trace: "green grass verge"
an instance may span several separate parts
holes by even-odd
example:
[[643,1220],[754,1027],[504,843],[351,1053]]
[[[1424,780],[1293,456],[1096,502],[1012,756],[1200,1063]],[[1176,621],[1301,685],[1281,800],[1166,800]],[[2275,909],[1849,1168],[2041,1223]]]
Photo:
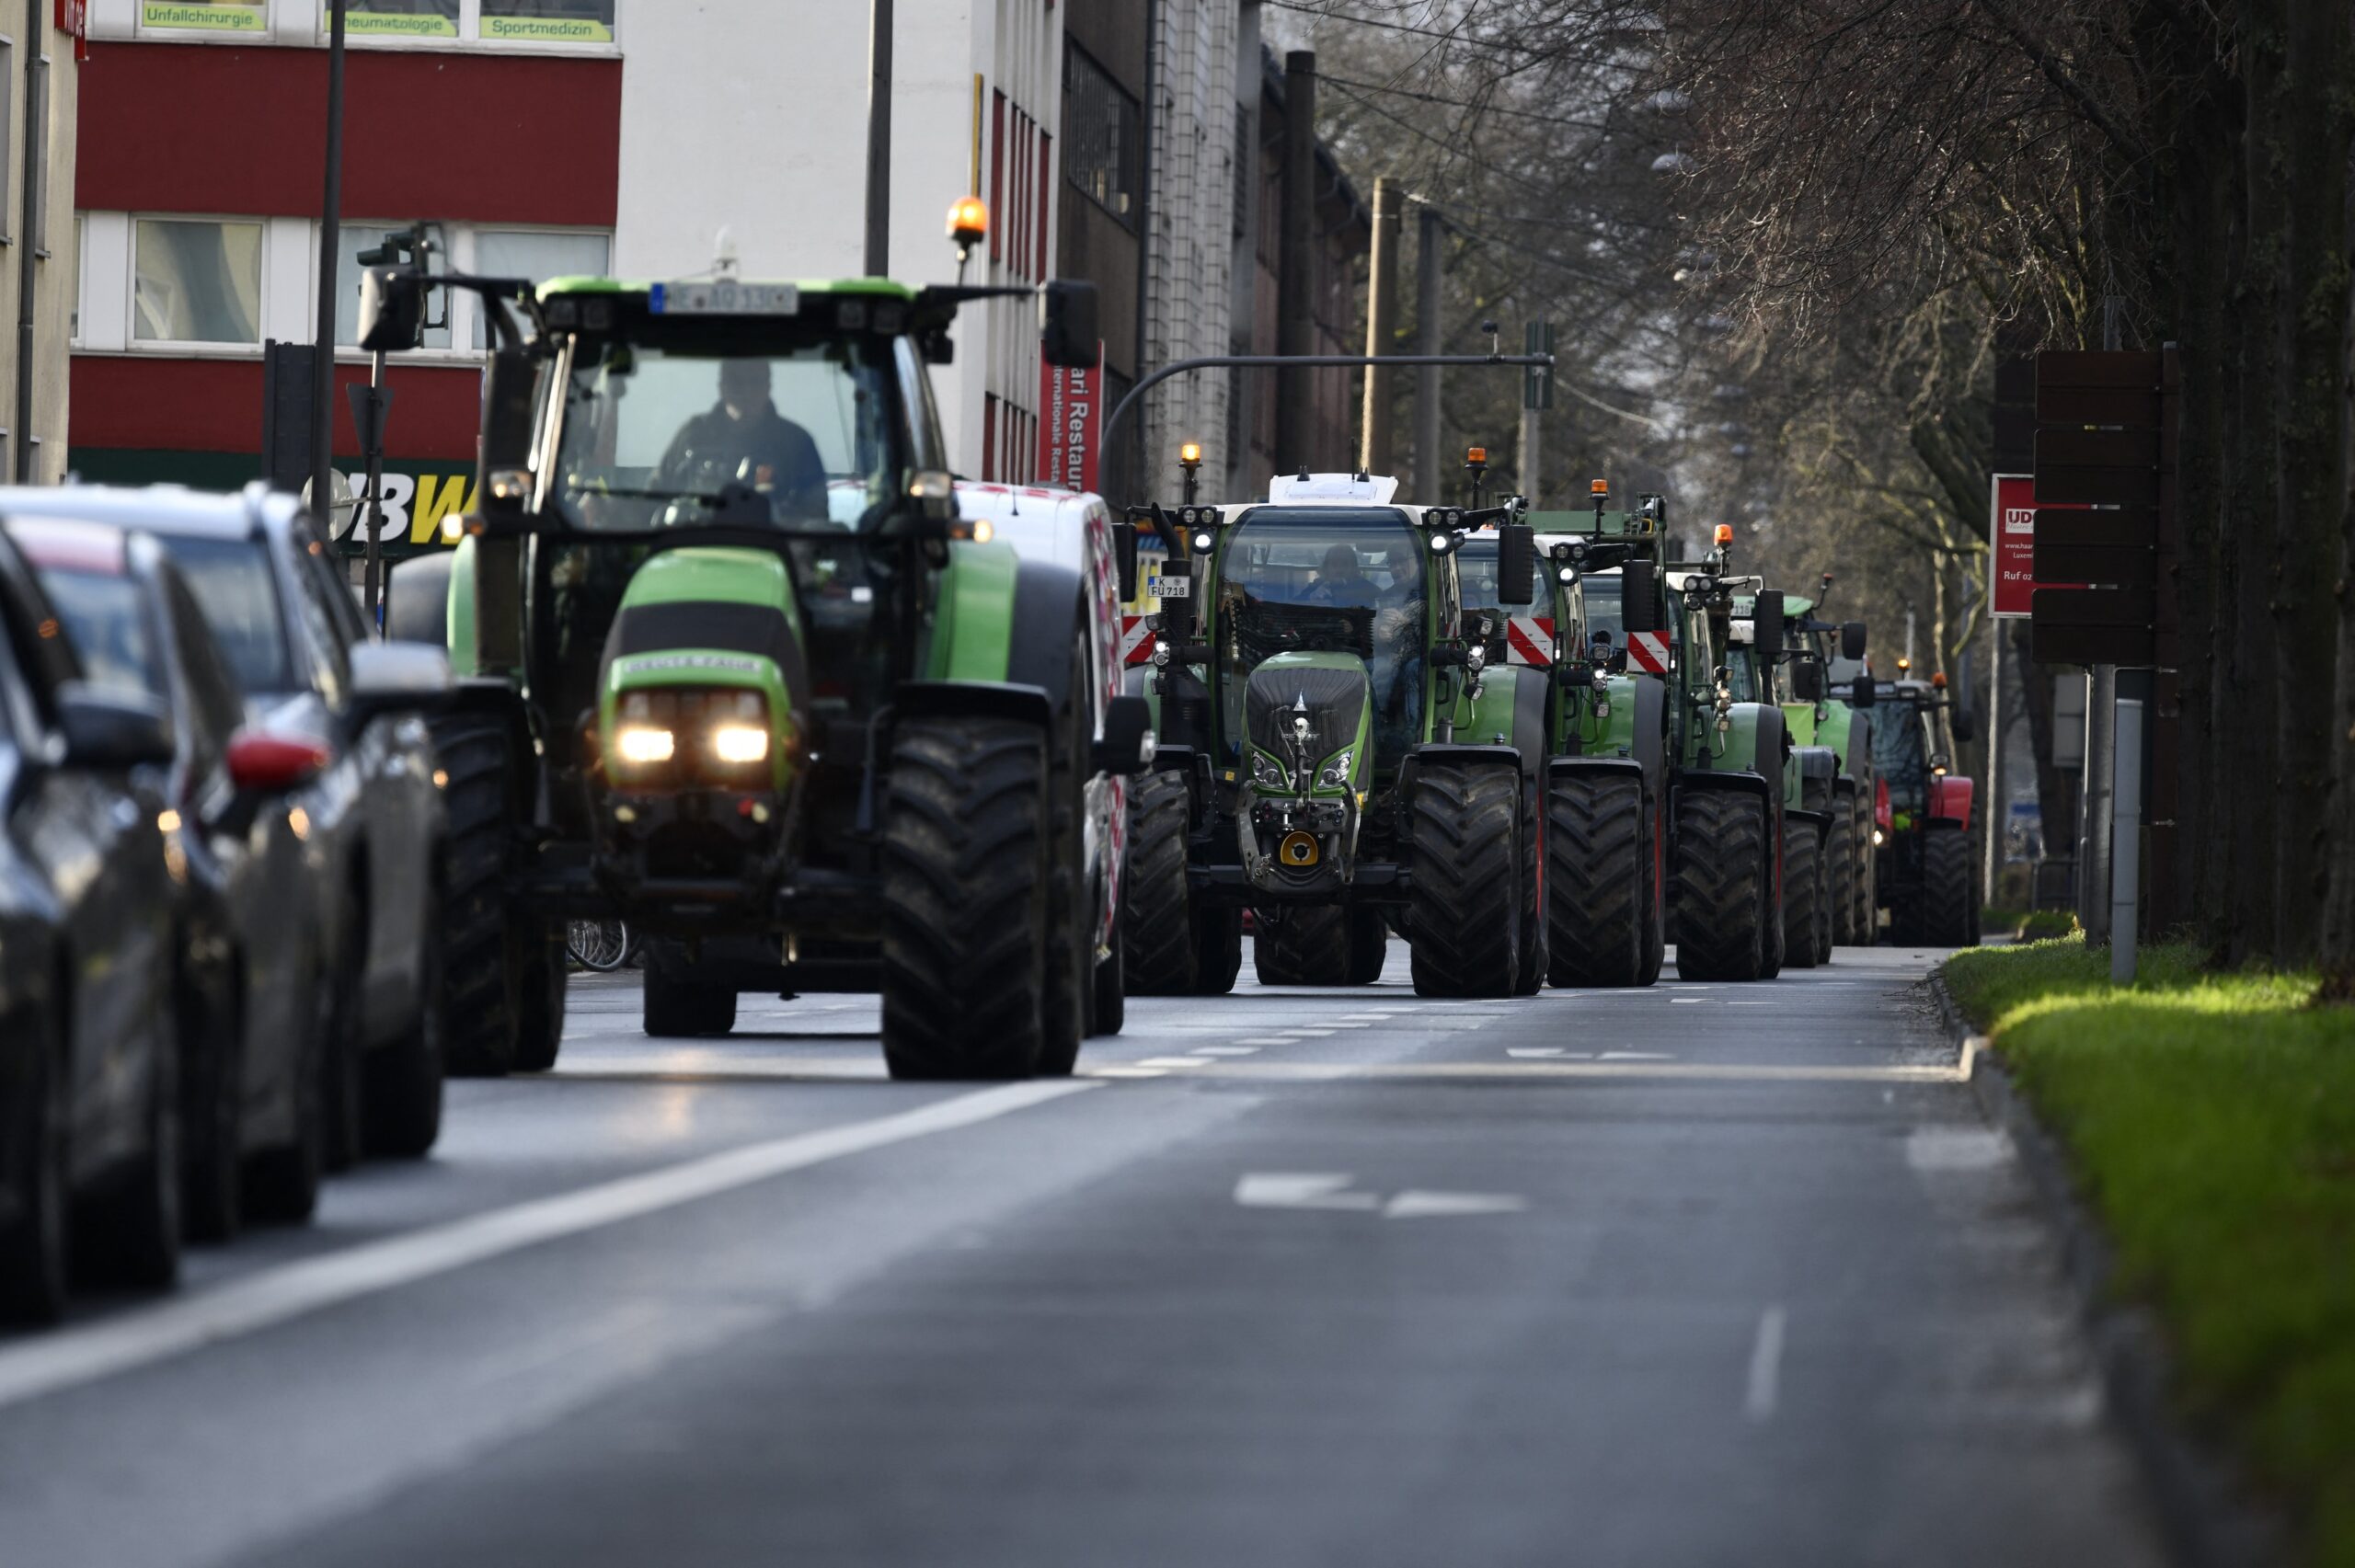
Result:
[[1947,983],[1967,1016],[1993,1037],[2023,1090],[2071,1152],[2080,1182],[2115,1242],[2119,1290],[2156,1305],[2170,1331],[2181,1403],[2194,1425],[2233,1441],[2303,1519],[2315,1562],[2355,1568],[2355,1012],[2314,1008],[2312,976],[2204,973],[2189,946],[2143,948],[2137,985],[2121,990],[2108,984],[2108,954],[2077,937],[1958,954],[1946,967]]
[[1989,906],[1982,910],[1982,930],[1990,934],[2009,934],[2021,941],[2042,940],[2065,936],[2076,929],[2075,917],[2069,911],[2050,910],[2025,911]]

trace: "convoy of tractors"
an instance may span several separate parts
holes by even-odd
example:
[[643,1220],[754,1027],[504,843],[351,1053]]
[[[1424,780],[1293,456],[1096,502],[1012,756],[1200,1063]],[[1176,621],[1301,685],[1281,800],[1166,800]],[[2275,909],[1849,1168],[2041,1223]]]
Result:
[[[1969,783],[1948,774],[1960,714],[1939,681],[1878,684],[1864,666],[1865,631],[1736,569],[1728,527],[1698,559],[1677,559],[1660,496],[1618,510],[1599,481],[1589,510],[1534,514],[1521,497],[1465,507],[1403,503],[1389,476],[1310,472],[1276,475],[1264,498],[1109,509],[1095,497],[957,479],[925,383],[964,303],[1028,291],[994,287],[465,278],[384,267],[363,281],[363,345],[407,347],[435,288],[479,293],[499,338],[486,379],[480,503],[453,551],[401,565],[387,597],[390,635],[447,647],[457,692],[429,716],[447,779],[442,953],[452,1067],[493,1073],[548,1067],[563,1038],[566,921],[620,917],[646,936],[645,1029],[662,1036],[726,1035],[741,993],[879,992],[884,1057],[897,1077],[1068,1074],[1086,1037],[1120,1030],[1127,994],[1223,994],[1239,977],[1246,937],[1262,984],[1346,987],[1374,982],[1400,937],[1418,993],[1474,999],[1653,984],[1671,951],[1684,979],[1759,981],[1876,937],[1883,907],[1900,941],[1970,941],[1977,909]],[[1047,363],[1093,363],[1095,298],[1086,284],[1037,290]],[[1123,664],[1125,616],[1149,630],[1142,662]]]

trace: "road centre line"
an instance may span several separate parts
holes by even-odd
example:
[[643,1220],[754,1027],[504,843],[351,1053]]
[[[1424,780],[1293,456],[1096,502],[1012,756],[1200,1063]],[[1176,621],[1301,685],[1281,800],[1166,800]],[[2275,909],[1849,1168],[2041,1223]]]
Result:
[[534,1200],[278,1267],[246,1280],[0,1350],[0,1408],[15,1405],[522,1250],[669,1209],[828,1162],[989,1121],[1098,1086],[1086,1081],[1043,1079],[974,1091],[896,1114],[740,1147],[554,1196]]
[[[1269,1081],[1593,1079],[1755,1082],[1950,1083],[1969,1082],[1972,1070],[1971,1054],[1967,1052],[1951,1064],[1911,1063],[1867,1066],[1846,1064],[1755,1064],[1633,1060],[1542,1060],[1350,1063],[1347,1062],[1207,1061],[1189,1076],[1195,1079],[1226,1077]],[[1083,1076],[1124,1075],[1120,1068],[1092,1068],[1083,1064],[1078,1070]]]
[[1765,1309],[1759,1319],[1747,1376],[1744,1408],[1747,1418],[1755,1423],[1763,1423],[1774,1417],[1779,1398],[1779,1372],[1786,1335],[1786,1311],[1779,1303]]

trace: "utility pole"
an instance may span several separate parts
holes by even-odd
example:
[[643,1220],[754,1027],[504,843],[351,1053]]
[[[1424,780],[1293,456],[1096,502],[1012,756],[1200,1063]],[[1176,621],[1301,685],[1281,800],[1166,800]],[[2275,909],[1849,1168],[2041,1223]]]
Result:
[[[867,110],[867,177],[865,199],[864,270],[867,277],[888,277],[890,183],[893,0],[871,0],[870,77]],[[992,213],[991,221],[995,223],[999,214]]]
[[[1401,236],[1401,195],[1394,179],[1378,176],[1373,185],[1369,302],[1365,353],[1370,359],[1396,353],[1399,246]],[[1373,366],[1365,372],[1359,471],[1372,474],[1392,473],[1392,371]]]
[[[1279,280],[1279,349],[1287,358],[1313,355],[1316,348],[1315,314],[1316,174],[1315,166],[1315,57],[1313,52],[1294,51],[1285,56],[1285,78],[1281,244]],[[1313,465],[1316,456],[1311,450],[1315,378],[1308,368],[1293,367],[1279,372],[1276,464],[1284,470]]]
[[324,523],[330,516],[333,413],[332,400],[339,252],[340,187],[344,123],[344,91],[348,0],[332,0],[326,137],[326,166],[322,206],[316,326],[314,347],[312,400],[311,509]]
[[[2109,940],[2113,791],[2116,778],[2116,711],[2119,670],[2115,664],[2098,664],[2089,668],[2085,760],[2082,797],[2084,828],[2079,862],[2078,916],[2090,944]],[[2122,298],[2112,292],[2105,296],[2103,309],[2103,347],[2108,351],[2122,348]]]
[[[1520,488],[1534,509],[1543,507],[1539,497],[1543,474],[1542,414],[1552,405],[1552,365],[1533,365],[1524,371],[1523,396],[1520,429]],[[1524,325],[1524,352],[1530,356],[1552,355],[1555,338],[1549,321],[1541,316]]]
[[[1418,202],[1419,230],[1417,353],[1428,361],[1442,353],[1442,301],[1443,281],[1442,239],[1442,218],[1438,209],[1426,200]],[[1427,364],[1416,372],[1415,417],[1415,498],[1419,504],[1435,505],[1442,503],[1439,457],[1441,372],[1439,366]]]

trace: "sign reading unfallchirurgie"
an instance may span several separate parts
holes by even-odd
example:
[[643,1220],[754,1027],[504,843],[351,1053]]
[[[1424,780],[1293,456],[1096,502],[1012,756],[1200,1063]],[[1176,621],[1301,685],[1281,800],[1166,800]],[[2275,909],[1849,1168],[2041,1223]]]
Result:
[[267,0],[142,0],[141,23],[149,28],[216,31],[261,33],[267,29]]

